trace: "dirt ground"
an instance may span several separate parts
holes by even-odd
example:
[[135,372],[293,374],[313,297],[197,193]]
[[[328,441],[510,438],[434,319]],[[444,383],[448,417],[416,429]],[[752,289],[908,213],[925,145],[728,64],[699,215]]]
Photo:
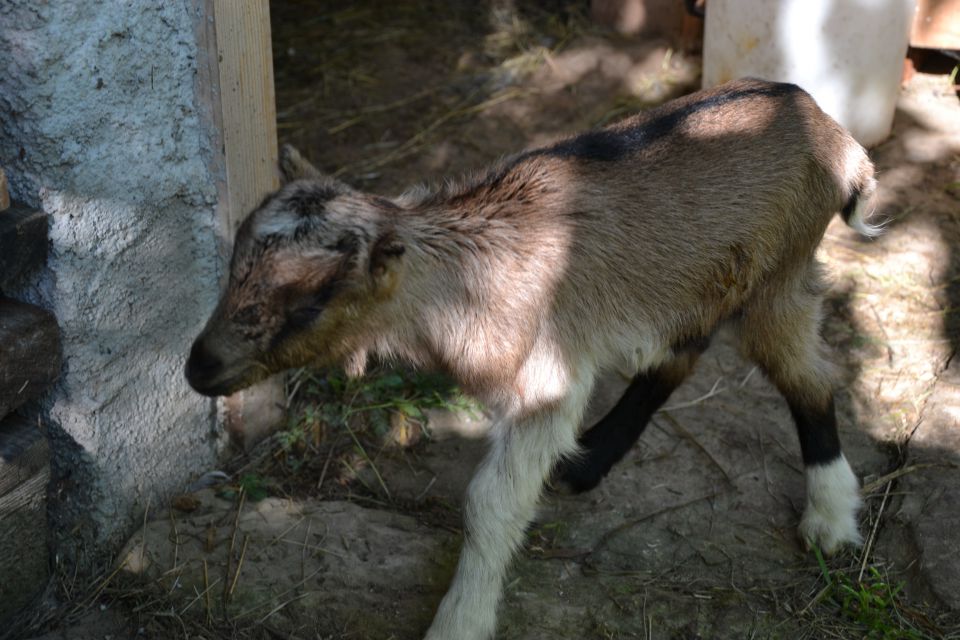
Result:
[[[786,404],[760,373],[740,358],[728,335],[715,340],[690,379],[655,417],[639,443],[598,489],[584,496],[547,495],[508,578],[498,639],[669,638],[960,638],[960,358],[955,357],[960,340],[960,104],[943,77],[919,74],[902,93],[891,138],[872,151],[881,179],[879,213],[891,221],[883,238],[865,242],[836,219],[820,251],[833,276],[823,331],[845,373],[837,402],[845,453],[864,484],[863,549],[827,559],[825,568],[798,544],[795,532],[804,500],[799,448]],[[258,498],[200,487],[145,523],[118,560],[119,571],[99,584],[85,610],[42,640],[136,636],[413,639],[421,637],[452,573],[460,542],[459,503],[473,467],[483,452],[483,416],[430,412],[431,437],[408,447],[380,447],[368,464],[350,476],[320,442],[317,464],[301,470],[299,482],[313,491]],[[412,184],[477,169],[500,155],[605,122],[696,88],[700,61],[660,40],[618,38],[593,29],[577,11],[492,8],[485,4],[362,2],[319,17],[304,16],[296,3],[274,2],[273,11],[280,133],[323,167],[358,187],[392,195]],[[604,384],[595,412],[616,398],[623,384],[613,379]],[[272,456],[270,446],[239,462],[247,472]],[[862,600],[865,588],[884,602]]]

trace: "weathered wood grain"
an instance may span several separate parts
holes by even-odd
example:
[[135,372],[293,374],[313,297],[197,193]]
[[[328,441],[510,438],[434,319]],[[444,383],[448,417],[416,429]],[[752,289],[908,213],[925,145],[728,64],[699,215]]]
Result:
[[45,213],[14,203],[4,212],[0,206],[0,290],[5,289],[28,273],[39,268],[45,263],[47,255],[48,221]]
[[61,368],[61,349],[59,328],[53,315],[39,307],[0,297],[0,419],[26,402],[40,396],[58,376]]
[[[218,184],[220,229],[224,235],[221,245],[227,259],[234,234],[245,216],[269,193],[279,187],[278,156],[271,36],[268,0],[237,2],[230,0],[193,0],[202,21],[198,25],[198,33],[205,50],[201,54],[197,93],[210,102],[208,116],[215,131],[212,167],[220,179]],[[284,399],[282,378],[276,377],[223,400],[222,413],[224,424],[234,442],[243,447],[252,446],[284,422]]]
[[0,213],[10,207],[10,201],[8,185],[8,181],[4,170],[0,167]]
[[37,425],[25,418],[18,416],[9,416],[0,423],[0,497],[4,496],[33,477],[49,464],[49,446],[46,438]]
[[4,627],[5,620],[19,613],[45,588],[49,575],[49,555],[47,539],[46,494],[49,477],[49,467],[45,466],[26,481],[5,495],[0,496],[0,577],[0,628]]

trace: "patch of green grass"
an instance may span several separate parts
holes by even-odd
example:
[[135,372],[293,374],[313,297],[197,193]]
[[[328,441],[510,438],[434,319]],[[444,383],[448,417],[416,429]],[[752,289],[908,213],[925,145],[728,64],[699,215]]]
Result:
[[[310,463],[320,442],[329,434],[338,432],[349,435],[357,452],[375,470],[367,450],[371,445],[378,448],[397,425],[415,424],[425,426],[427,409],[438,409],[462,412],[475,416],[481,412],[476,401],[466,395],[446,377],[436,374],[416,372],[403,369],[378,369],[361,378],[350,379],[341,371],[300,371],[295,378],[297,402],[291,412],[287,429],[277,436],[288,471],[296,472],[304,464]],[[396,443],[405,439],[393,433]],[[418,433],[429,434],[425,429],[417,429]]]
[[256,502],[265,498],[268,494],[267,481],[262,476],[252,473],[242,475],[239,480],[239,484],[246,494],[249,500]]
[[246,495],[246,499],[252,502],[257,502],[265,498],[269,495],[269,484],[267,479],[255,473],[248,473],[241,476],[235,484],[224,486],[218,493],[219,496],[226,499],[232,499],[242,492]]
[[[401,369],[378,368],[361,378],[350,379],[340,370],[299,370],[288,382],[287,395],[291,399],[286,427],[275,434],[255,460],[256,472],[242,476],[234,483],[222,489],[220,495],[227,498],[236,497],[242,490],[248,500],[256,501],[275,494],[288,496],[314,493],[320,486],[342,486],[357,480],[380,499],[393,500],[391,493],[376,464],[379,455],[385,447],[407,448],[430,436],[427,423],[427,410],[434,409],[453,411],[477,418],[482,412],[480,405],[444,376]],[[372,484],[358,473],[365,469],[373,473],[376,481]]]
[[376,369],[361,378],[349,378],[341,371],[312,372],[302,371],[300,411],[292,413],[291,426],[287,433],[284,459],[289,470],[295,472],[304,464],[312,464],[316,457],[312,455],[326,435],[338,433],[348,435],[357,458],[352,462],[342,455],[337,456],[341,465],[348,468],[350,476],[358,478],[356,463],[371,470],[379,486],[379,492],[364,482],[365,486],[391,501],[391,493],[374,460],[379,450],[388,442],[403,447],[413,445],[421,436],[430,437],[426,425],[426,410],[439,409],[477,414],[480,407],[445,376],[402,369]]
[[416,372],[399,369],[383,369],[361,378],[349,378],[339,371],[330,371],[324,375],[306,374],[308,379],[304,393],[304,413],[307,420],[320,419],[332,426],[346,425],[351,418],[362,415],[366,424],[379,436],[386,435],[390,427],[390,414],[398,412],[411,419],[423,420],[427,409],[441,409],[477,413],[479,406],[446,377],[438,374]]
[[866,574],[856,580],[843,571],[831,571],[827,566],[819,549],[813,547],[826,588],[821,604],[833,608],[842,624],[849,627],[856,637],[872,640],[927,640],[929,636],[916,628],[901,615],[898,602],[905,583],[891,584],[876,567],[870,566]]

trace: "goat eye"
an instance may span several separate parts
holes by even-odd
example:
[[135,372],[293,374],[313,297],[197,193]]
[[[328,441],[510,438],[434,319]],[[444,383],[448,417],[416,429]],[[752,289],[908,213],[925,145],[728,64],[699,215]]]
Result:
[[292,309],[287,312],[287,324],[292,329],[297,329],[305,327],[314,321],[323,311],[331,297],[334,291],[333,284],[328,283],[319,290],[312,294],[301,298],[292,302],[288,307]]
[[332,283],[328,283],[313,295],[313,304],[317,306],[322,306],[328,304],[334,293],[334,286]]
[[322,308],[314,306],[308,306],[295,309],[288,314],[288,322],[292,325],[298,327],[306,326],[320,315]]

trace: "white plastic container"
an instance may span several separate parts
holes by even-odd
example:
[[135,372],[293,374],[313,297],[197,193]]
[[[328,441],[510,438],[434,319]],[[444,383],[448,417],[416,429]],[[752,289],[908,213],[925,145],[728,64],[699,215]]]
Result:
[[822,109],[847,128],[866,147],[883,141],[890,133],[916,0],[707,0],[705,24],[703,86],[710,87],[737,78],[749,76],[795,83],[813,95]]

